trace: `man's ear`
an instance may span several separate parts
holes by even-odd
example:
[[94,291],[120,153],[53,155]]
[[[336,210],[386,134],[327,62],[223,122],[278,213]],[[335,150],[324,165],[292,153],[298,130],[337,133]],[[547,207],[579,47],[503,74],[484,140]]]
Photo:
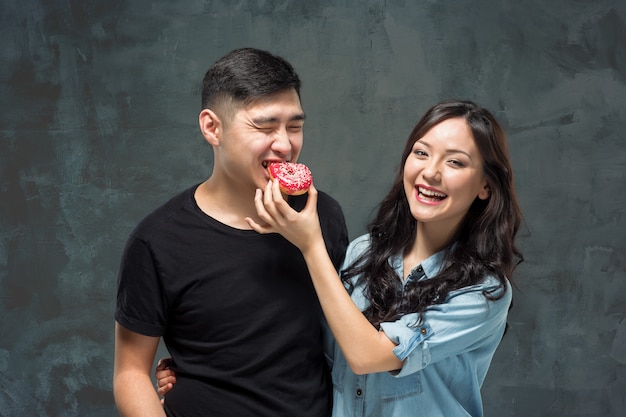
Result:
[[205,138],[210,144],[214,146],[219,146],[220,142],[223,132],[223,125],[221,120],[212,110],[208,109],[203,109],[199,115],[199,123],[200,129],[202,133]]
[[479,199],[484,200],[488,199],[491,194],[491,189],[488,182],[485,182],[485,183],[483,187],[479,193],[478,196]]

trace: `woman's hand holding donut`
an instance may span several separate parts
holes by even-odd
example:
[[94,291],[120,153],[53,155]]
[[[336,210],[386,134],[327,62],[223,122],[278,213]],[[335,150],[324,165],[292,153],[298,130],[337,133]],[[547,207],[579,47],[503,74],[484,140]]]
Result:
[[298,212],[289,206],[280,190],[278,180],[269,180],[264,190],[256,190],[255,203],[258,216],[266,224],[262,225],[250,218],[246,218],[247,223],[256,231],[263,234],[272,233],[279,233],[296,246],[303,252],[318,239],[323,240],[317,210],[317,191],[312,184],[309,189],[307,202],[303,210]]

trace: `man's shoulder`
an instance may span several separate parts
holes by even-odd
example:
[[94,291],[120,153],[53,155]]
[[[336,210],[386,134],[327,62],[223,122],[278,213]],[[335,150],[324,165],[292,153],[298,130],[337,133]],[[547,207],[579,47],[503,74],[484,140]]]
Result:
[[145,239],[149,238],[160,226],[165,224],[174,216],[175,216],[185,209],[193,200],[193,195],[196,185],[176,194],[148,214],[138,223],[133,232],[133,235]]
[[[343,217],[343,212],[341,207],[338,201],[327,193],[318,189],[318,199],[317,203],[319,215],[323,216],[330,212],[339,214]],[[310,194],[306,193],[301,195],[295,196],[290,196],[289,201],[290,205],[296,210],[301,211],[305,206]]]
[[[343,262],[348,241],[348,231],[343,211],[338,201],[325,192],[318,190],[317,208],[320,224],[326,245],[334,265],[338,270]],[[309,196],[305,194],[298,196],[290,196],[289,203],[294,209],[299,211],[303,209]]]
[[325,208],[329,208],[336,209],[343,212],[339,203],[336,199],[324,191],[318,190],[318,210]]
[[324,229],[332,228],[340,231],[341,234],[345,234],[346,246],[347,244],[347,225],[346,225],[344,213],[341,206],[338,201],[325,192],[318,190],[318,194],[317,209],[321,224]]

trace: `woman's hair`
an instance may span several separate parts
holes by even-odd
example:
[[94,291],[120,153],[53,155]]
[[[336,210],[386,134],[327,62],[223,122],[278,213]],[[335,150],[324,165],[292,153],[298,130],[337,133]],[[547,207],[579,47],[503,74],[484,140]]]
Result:
[[[371,243],[367,251],[342,273],[344,284],[351,290],[353,277],[361,274],[360,283],[365,284],[365,295],[371,303],[364,313],[371,323],[379,328],[381,322],[396,320],[404,314],[417,312],[420,316],[428,306],[444,302],[450,291],[478,283],[487,275],[494,275],[500,282],[500,287],[506,289],[506,279],[510,279],[516,266],[523,261],[523,256],[516,246],[514,240],[523,219],[514,188],[513,174],[504,133],[494,117],[489,111],[469,101],[452,101],[438,104],[429,109],[413,129],[405,146],[399,168],[389,192],[380,204],[377,215],[369,226]],[[466,120],[483,160],[483,169],[490,191],[490,196],[485,200],[476,198],[456,231],[446,246],[447,250],[443,265],[437,276],[422,281],[412,280],[407,284],[403,294],[398,277],[389,261],[392,256],[402,254],[412,246],[415,238],[417,221],[412,215],[406,197],[403,181],[404,165],[415,143],[433,127],[443,121],[452,118],[462,118]],[[491,299],[501,298],[505,291],[484,294]]]

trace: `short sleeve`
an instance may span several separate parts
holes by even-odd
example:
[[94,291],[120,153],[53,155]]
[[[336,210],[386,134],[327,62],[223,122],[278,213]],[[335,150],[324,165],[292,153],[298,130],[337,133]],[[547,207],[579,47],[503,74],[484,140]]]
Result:
[[131,236],[127,243],[123,253],[118,278],[118,285],[115,315],[115,319],[119,324],[132,331],[147,336],[161,337],[165,328],[165,317],[163,301],[162,287],[152,254],[147,244],[138,238]]

